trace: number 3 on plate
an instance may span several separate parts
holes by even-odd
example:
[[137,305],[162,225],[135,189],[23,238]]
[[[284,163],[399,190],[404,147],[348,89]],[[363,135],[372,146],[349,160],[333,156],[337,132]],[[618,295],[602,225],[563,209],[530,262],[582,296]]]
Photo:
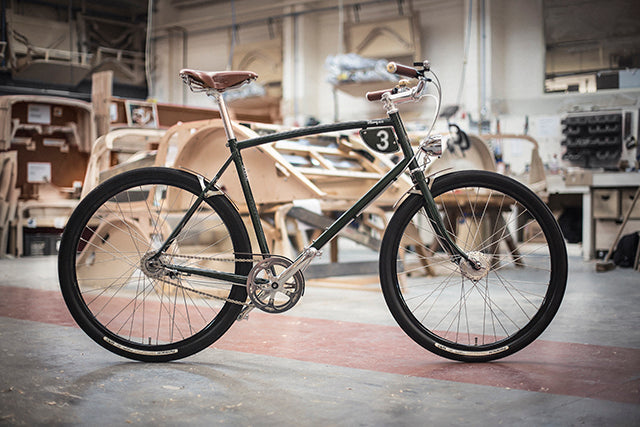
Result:
[[389,127],[382,127],[384,128],[364,129],[360,130],[360,135],[366,144],[372,149],[379,152],[388,153],[396,152],[399,149],[393,128]]

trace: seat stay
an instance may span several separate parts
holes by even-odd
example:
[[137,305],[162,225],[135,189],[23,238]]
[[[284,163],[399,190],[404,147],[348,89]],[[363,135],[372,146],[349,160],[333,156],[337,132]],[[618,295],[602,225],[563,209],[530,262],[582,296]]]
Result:
[[156,252],[155,257],[159,256],[171,246],[171,245],[187,223],[193,216],[199,207],[206,198],[210,197],[212,190],[217,189],[216,184],[222,175],[230,165],[232,160],[232,156],[230,156],[219,170],[215,177],[205,185],[204,177],[198,174],[202,191],[196,200],[192,204],[187,211],[181,218],[177,225],[172,230],[170,234]]

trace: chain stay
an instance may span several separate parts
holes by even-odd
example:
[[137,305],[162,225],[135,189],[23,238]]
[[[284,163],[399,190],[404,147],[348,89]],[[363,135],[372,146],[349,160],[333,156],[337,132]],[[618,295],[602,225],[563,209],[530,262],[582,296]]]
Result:
[[[235,256],[246,256],[247,258],[212,257],[199,256],[195,255],[183,255],[175,254],[167,255],[174,258],[178,258],[226,262],[246,262],[253,263],[257,260],[254,258],[266,258],[270,255],[246,253],[236,253]],[[151,280],[156,280],[206,297],[231,303],[244,306],[252,306],[252,302],[244,302],[214,295],[185,286],[178,283],[161,278],[156,277]]]

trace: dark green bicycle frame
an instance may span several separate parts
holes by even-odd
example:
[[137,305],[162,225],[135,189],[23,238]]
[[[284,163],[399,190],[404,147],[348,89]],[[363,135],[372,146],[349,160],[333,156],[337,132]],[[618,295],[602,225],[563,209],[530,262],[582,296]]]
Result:
[[[385,119],[356,121],[314,126],[276,133],[242,141],[228,140],[231,155],[212,180],[207,184],[198,198],[184,216],[158,251],[158,256],[167,249],[207,196],[211,190],[214,190],[217,182],[233,161],[235,165],[262,256],[269,255],[269,250],[241,154],[242,150],[277,141],[329,132],[390,126],[394,128],[404,158],[384,176],[350,208],[346,211],[312,243],[311,247],[319,250],[334,237],[383,192],[409,167],[413,182],[425,197],[427,213],[436,231],[437,236],[444,249],[457,261],[461,258],[468,259],[466,254],[451,241],[439,215],[437,207],[428,187],[424,174],[414,157],[414,153],[399,114],[395,112]],[[167,265],[168,268],[179,272],[219,279],[239,284],[245,284],[248,277],[233,274],[178,265]]]

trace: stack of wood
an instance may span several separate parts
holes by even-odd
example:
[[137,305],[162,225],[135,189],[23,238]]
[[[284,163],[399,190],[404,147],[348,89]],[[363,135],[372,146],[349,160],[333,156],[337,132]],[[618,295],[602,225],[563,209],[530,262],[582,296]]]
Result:
[[17,204],[20,191],[16,186],[17,172],[17,154],[14,150],[13,151],[0,152],[0,258],[6,257],[9,252],[7,247],[8,245],[10,226],[16,215]]

